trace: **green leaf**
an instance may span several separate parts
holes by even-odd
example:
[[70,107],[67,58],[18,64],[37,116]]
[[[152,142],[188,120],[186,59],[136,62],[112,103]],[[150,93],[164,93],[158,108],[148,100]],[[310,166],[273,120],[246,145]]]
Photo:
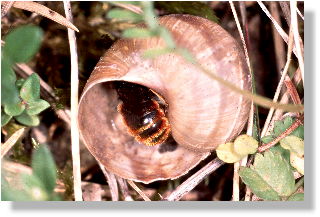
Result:
[[38,149],[33,153],[32,157],[32,161],[31,165],[33,170],[33,174],[37,177],[39,178],[39,179],[43,184],[48,193],[51,194],[56,184],[56,168],[55,163],[51,154],[49,150],[46,145],[40,145]]
[[266,144],[274,140],[274,137],[271,135],[267,135],[269,136],[265,136],[261,138],[261,141],[265,144]]
[[239,174],[243,181],[251,190],[254,194],[261,198],[265,200],[279,201],[281,199],[280,198],[277,192],[269,185],[268,184],[255,170],[245,167],[240,167]]
[[26,62],[28,62],[36,53],[39,49],[43,35],[43,34],[42,30],[38,27],[34,26],[24,26],[16,28],[7,35],[5,39],[5,44],[3,48],[3,55],[8,57],[13,63]]
[[232,143],[226,143],[224,144],[220,144],[216,150],[217,155],[219,159],[227,163],[234,163],[240,161],[244,156],[237,154],[234,150],[234,144]]
[[299,137],[300,138],[304,140],[304,125],[301,125],[293,131],[290,135]]
[[268,149],[276,155],[278,154],[280,155],[288,162],[290,162],[290,151],[283,148],[279,145],[276,145],[272,147],[270,149]]
[[26,79],[20,78],[21,79],[17,79],[16,84],[17,87],[19,91],[20,91],[20,90]]
[[140,2],[138,1],[111,1],[108,3],[114,4],[118,3],[129,4],[136,5],[140,5]]
[[7,58],[3,57],[3,55],[2,54],[1,61],[1,103],[2,105],[9,104],[15,104],[19,102],[20,102],[18,89],[17,88],[15,84],[16,80],[16,76],[12,68],[11,64]]
[[234,151],[240,155],[244,156],[249,154],[253,154],[257,151],[258,145],[258,141],[256,140],[252,137],[248,135],[244,134],[237,137],[234,142]]
[[143,28],[130,28],[123,31],[123,37],[128,38],[146,38],[154,36],[154,33],[147,29]]
[[158,24],[157,17],[155,13],[153,5],[154,5],[153,2],[149,1],[142,1],[141,3],[144,14],[144,20],[149,28],[153,31],[157,30],[159,26]]
[[160,27],[159,25],[158,30],[160,36],[165,42],[168,48],[172,49],[176,48],[175,42],[171,35],[171,34],[166,28],[162,27]]
[[113,9],[108,12],[107,17],[111,19],[117,19],[122,21],[126,21],[137,22],[143,21],[143,16],[127,10],[121,9]]
[[288,136],[280,140],[280,145],[285,149],[289,150],[291,152],[295,153],[298,157],[302,158],[304,155],[304,142],[301,138],[294,136]]
[[160,1],[156,2],[157,9],[158,8],[165,10],[167,13],[172,14],[189,14],[199,16],[210,20],[217,23],[219,22],[219,18],[217,17],[212,9],[207,3],[201,2],[191,2],[165,1]]
[[34,176],[36,175],[21,174],[21,178],[24,186],[24,192],[25,190],[33,201],[44,201],[48,199],[48,194],[45,189],[44,184],[39,178],[40,177]]
[[39,100],[32,102],[28,103],[28,106],[26,110],[26,113],[30,115],[36,115],[38,114],[49,107],[50,107],[50,105],[47,101],[40,99]]
[[1,179],[1,201],[28,201],[32,200],[32,199],[27,192],[16,189],[10,186],[7,180],[4,177],[2,172]]
[[151,49],[147,50],[143,53],[143,57],[146,58],[155,58],[162,55],[172,52],[172,50],[168,48],[154,48],[156,49]]
[[28,77],[22,86],[20,90],[20,95],[22,99],[29,103],[32,102],[37,101],[40,97],[40,80],[37,74],[35,73],[34,73]]
[[304,193],[298,193],[294,194],[288,198],[288,201],[304,201]]
[[28,115],[25,110],[21,115],[17,116],[15,116],[15,118],[19,123],[29,126],[35,126],[39,125],[40,121],[38,116],[34,115]]
[[1,126],[4,126],[5,125],[11,120],[12,116],[8,115],[4,112],[3,111],[2,109],[1,111]]
[[277,192],[279,196],[288,196],[292,194],[295,189],[295,182],[293,174],[290,165],[280,154],[276,154],[270,151],[265,151],[264,156],[261,154],[256,154],[254,164],[252,167],[259,175],[270,187]]
[[11,116],[17,116],[21,114],[22,114],[22,113],[25,109],[25,105],[23,103],[19,102],[15,104],[5,104],[4,109],[5,113]]

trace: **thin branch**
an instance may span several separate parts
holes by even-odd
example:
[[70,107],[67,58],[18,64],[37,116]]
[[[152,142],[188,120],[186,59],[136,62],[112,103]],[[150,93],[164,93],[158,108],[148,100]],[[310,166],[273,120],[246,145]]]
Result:
[[298,118],[297,118],[295,122],[287,129],[280,135],[275,139],[269,143],[262,145],[258,148],[258,152],[262,152],[272,147],[276,144],[282,139],[289,135],[297,128],[301,125],[303,125],[303,121],[304,115],[302,115]]
[[[261,1],[257,1],[261,8],[270,19],[272,22],[274,26],[280,35],[287,44],[288,44],[289,38],[288,36],[285,32],[280,26],[277,21],[273,18],[268,10],[265,6]],[[296,56],[297,56],[297,48],[295,47],[293,47],[293,51]]]
[[304,83],[304,71],[303,48],[303,43],[301,43],[299,34],[297,17],[296,8],[296,1],[290,1],[291,20],[292,28],[293,33],[294,37],[295,46],[297,50],[297,56],[302,76],[301,75],[302,79],[303,85]]
[[304,176],[295,184],[295,188],[294,192],[296,192],[302,185],[303,187],[304,181]]
[[[271,131],[272,129],[273,131],[275,121],[281,119],[281,117],[284,112],[285,111],[277,109],[274,113],[274,114],[270,123],[268,126],[267,133],[266,131],[265,135],[269,135]],[[285,104],[289,102],[289,100],[290,96],[288,86],[282,97],[280,101],[280,103]],[[292,85],[298,85],[301,80],[301,73],[297,72],[299,71],[299,68],[298,68],[294,75],[293,80],[294,78],[294,84]]]
[[[74,30],[68,29],[68,36],[70,49],[71,63],[71,132],[72,154],[73,169],[74,187],[75,201],[82,201],[81,179],[80,162],[80,158],[79,135],[79,131],[77,122],[78,108],[78,88],[79,84],[78,77],[78,59],[76,42],[76,38]],[[71,6],[69,1],[63,1],[65,13],[68,20],[72,22]]]
[[107,171],[103,165],[98,161],[99,166],[103,173],[106,178],[108,184],[110,189],[112,200],[113,201],[118,201],[119,199],[118,189],[117,182],[115,175],[112,173]]
[[289,77],[290,76],[286,76],[285,81],[284,81],[290,96],[291,96],[292,101],[296,104],[301,104],[301,100],[298,93],[296,88],[295,87],[293,83]]
[[177,201],[179,200],[186,194],[196,187],[206,176],[210,174],[216,170],[221,166],[225,163],[224,162],[217,158],[216,158],[210,162],[190,177],[175,189],[169,196],[165,198],[165,200],[170,201]]
[[9,150],[13,147],[23,134],[25,129],[26,128],[22,128],[18,130],[12,135],[11,136],[5,143],[1,145],[1,158],[3,158]]
[[250,61],[247,48],[245,40],[241,27],[236,11],[234,5],[232,1],[229,1],[232,11],[234,17],[236,22],[237,28],[239,32],[241,39],[243,47],[245,52],[246,62],[251,76],[252,76],[252,72],[251,68]]
[[[281,37],[278,33],[275,27],[273,25],[272,31],[274,40],[274,52],[275,50],[277,69],[280,74],[282,68],[285,64],[286,60],[285,59],[285,48],[284,43]],[[279,11],[277,6],[278,6],[277,2],[270,1],[269,4],[270,4],[270,8],[271,14],[277,22],[281,25],[281,23]]]
[[288,26],[292,25],[291,24],[290,11],[289,2],[287,1],[280,1],[279,3],[281,8],[286,21]]
[[123,194],[125,202],[126,201],[133,201],[133,199],[130,194],[126,180],[120,177],[116,176],[116,179],[119,185],[121,193]]
[[[291,55],[293,43],[293,36],[291,29],[292,30],[290,27],[289,40],[287,55],[287,59],[286,64],[282,73],[281,78],[277,86],[277,87],[273,100],[275,102],[277,101],[280,94],[281,89],[286,76],[288,71],[291,59]],[[266,119],[263,130],[262,129],[261,137],[265,136],[266,133],[270,122],[275,109],[273,108],[271,108]]]
[[139,188],[133,181],[129,180],[127,180],[128,184],[135,190],[136,190],[139,195],[145,200],[143,201],[151,201],[145,193],[140,189]]
[[[235,21],[236,21],[237,28],[240,36],[245,53],[246,59],[250,74],[252,79],[254,78],[253,73],[251,67],[248,51],[247,46],[248,41],[249,43],[249,36],[247,28],[246,30],[247,25],[246,18],[246,13],[245,6],[242,1],[238,4],[240,4],[240,11],[244,28],[245,30],[246,36],[245,38],[240,25],[240,24],[237,13],[234,6],[233,2],[229,1]],[[232,200],[235,201],[239,201],[240,197],[240,179],[239,174],[240,164],[244,164],[245,165],[247,160],[247,156],[246,158],[241,160],[241,162],[238,162],[234,163],[233,187],[233,194]],[[252,101],[249,117],[248,123],[247,132],[248,135],[252,135],[253,131],[254,117],[254,108],[253,103]],[[255,93],[255,88],[253,88],[253,92]],[[254,82],[253,85],[254,87]]]

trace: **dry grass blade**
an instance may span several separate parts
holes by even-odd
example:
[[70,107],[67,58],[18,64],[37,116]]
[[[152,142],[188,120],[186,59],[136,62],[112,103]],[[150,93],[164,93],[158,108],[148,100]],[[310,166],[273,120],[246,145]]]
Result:
[[[74,187],[75,201],[82,201],[81,179],[80,162],[80,158],[79,135],[79,131],[77,122],[78,108],[78,89],[79,85],[78,76],[78,57],[77,52],[75,32],[68,28],[68,36],[70,49],[71,63],[71,131],[72,155],[73,169]],[[69,1],[64,1],[64,8],[66,15],[67,19],[71,21],[72,19],[71,7]]]
[[145,200],[143,201],[151,201],[145,193],[140,189],[139,188],[133,181],[129,180],[127,180],[128,184],[135,190],[136,190],[139,195]]
[[[289,37],[288,36],[280,26],[278,23],[272,16],[268,10],[265,6],[261,1],[258,1],[258,5],[259,4],[261,8],[270,19],[272,22],[274,26],[285,42],[288,44]],[[297,50],[295,46],[293,49],[294,54],[297,56]]]
[[[281,110],[276,110],[269,125],[267,130],[266,135],[269,135],[271,130],[274,128],[274,123],[276,120],[280,120],[283,113],[283,111]],[[290,94],[288,88],[283,95],[280,101],[280,103],[287,103],[289,102]],[[298,69],[296,73],[295,71],[293,85],[298,85],[301,80],[301,73],[297,72],[300,70]]]
[[169,196],[165,198],[165,200],[170,201],[177,201],[179,200],[186,194],[196,187],[205,177],[213,172],[217,169],[224,164],[224,162],[217,158],[216,158],[210,162],[205,166],[202,168],[197,172],[190,177],[175,189]]
[[13,147],[23,134],[25,129],[26,128],[22,128],[18,130],[5,142],[5,143],[1,145],[1,158],[3,158],[9,150]]
[[38,3],[30,1],[15,1],[13,5],[13,7],[33,12],[48,18],[66,27],[74,30],[75,31],[79,32],[79,30],[69,21],[67,19],[56,12]]
[[[247,41],[245,38],[242,30],[240,24],[238,16],[233,3],[232,1],[229,1],[235,21],[236,21],[237,28],[242,42],[245,53],[245,55],[251,78],[253,78],[253,77],[249,56],[246,41],[249,42],[248,34],[246,34]],[[233,187],[233,194],[232,200],[235,201],[239,201],[240,199],[240,180],[239,173],[240,165],[241,163],[246,164],[246,159],[243,159],[242,162],[238,162],[234,163]],[[254,112],[254,107],[252,102],[251,106],[250,115],[248,125],[248,130],[246,131],[249,131],[250,135],[252,135]],[[246,20],[245,10],[245,6],[244,4],[240,2],[240,8],[244,29],[247,25]],[[248,33],[248,30],[244,32]]]
[[[281,78],[278,84],[273,100],[275,102],[277,101],[280,94],[281,89],[286,76],[288,71],[291,59],[291,55],[293,44],[293,39],[292,28],[290,28],[288,48],[287,55],[287,59],[286,64],[282,73]],[[270,122],[275,109],[273,108],[272,107],[269,111],[267,118],[265,122],[264,127],[261,134],[261,137],[265,136],[266,133]]]
[[279,3],[281,8],[286,21],[288,26],[292,25],[289,23],[291,22],[290,13],[289,2],[285,1],[280,1]]
[[125,3],[115,2],[114,4],[119,7],[126,9],[133,12],[137,14],[141,14],[143,13],[142,9],[138,6],[131,4]]
[[303,48],[303,44],[299,41],[301,41],[299,34],[297,17],[296,8],[296,1],[290,1],[291,20],[292,28],[293,33],[294,37],[295,46],[297,50],[297,56],[301,72],[302,76],[301,74],[303,85],[304,83],[304,71]]
[[98,161],[99,166],[103,173],[106,178],[107,181],[110,189],[112,200],[113,201],[117,201],[119,200],[118,187],[116,178],[114,174],[112,173],[107,171],[103,165],[99,162]]
[[133,201],[133,199],[130,194],[126,180],[120,177],[116,176],[116,179],[119,185],[121,193],[122,193],[125,201]]
[[234,5],[232,1],[229,1],[232,11],[234,17],[236,22],[237,28],[239,32],[243,46],[245,53],[246,60],[250,73],[251,77],[252,76],[252,72],[251,68],[250,61],[247,48],[245,40],[241,27]]
[[[274,48],[276,56],[275,60],[276,58],[277,69],[281,77],[280,71],[285,64],[286,60],[285,59],[285,48],[284,43],[281,37],[278,33],[274,26],[273,25],[272,32],[272,33],[274,41]],[[270,8],[271,14],[278,23],[281,23],[281,20],[277,2],[270,1],[272,2],[268,3],[270,4]]]

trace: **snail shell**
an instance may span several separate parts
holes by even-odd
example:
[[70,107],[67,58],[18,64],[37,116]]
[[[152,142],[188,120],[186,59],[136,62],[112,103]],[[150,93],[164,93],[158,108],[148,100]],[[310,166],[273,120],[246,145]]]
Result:
[[[153,59],[146,59],[142,56],[145,50],[165,47],[165,43],[161,38],[155,37],[146,39],[122,39],[116,42],[98,62],[85,87],[80,100],[78,119],[80,133],[89,151],[110,171],[124,178],[147,183],[157,180],[172,179],[179,177],[187,172],[205,158],[220,144],[231,140],[240,133],[246,122],[251,104],[243,97],[210,78],[194,65],[185,61],[182,57],[174,53],[165,54]],[[212,72],[242,89],[251,90],[250,78],[245,62],[244,56],[235,39],[217,24],[203,18],[189,15],[169,15],[159,18],[159,23],[170,31],[177,45],[184,48],[188,49],[201,65]],[[113,85],[114,81],[123,81],[143,85],[163,97],[168,105],[167,115],[171,128],[172,138],[160,145],[152,146],[146,146],[138,142],[129,133],[116,107],[121,103]]]

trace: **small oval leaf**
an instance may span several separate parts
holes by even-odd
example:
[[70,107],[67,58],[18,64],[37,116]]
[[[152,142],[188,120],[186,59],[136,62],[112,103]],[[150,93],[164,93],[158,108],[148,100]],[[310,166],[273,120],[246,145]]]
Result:
[[302,158],[304,155],[304,142],[301,138],[294,136],[288,136],[280,140],[280,145],[285,149],[291,150],[290,151],[290,152],[294,152],[298,157]]
[[22,86],[20,90],[20,95],[22,99],[29,103],[32,102],[37,101],[40,97],[40,80],[37,74],[35,73],[34,73],[28,77]]
[[15,104],[19,102],[20,102],[18,89],[17,88],[15,84],[16,80],[16,75],[13,70],[10,61],[2,55],[1,60],[1,105],[10,104]]
[[43,34],[42,30],[39,27],[35,26],[23,26],[15,29],[6,36],[5,40],[5,44],[3,49],[4,55],[9,57],[14,63],[24,62],[28,62],[36,53],[40,47]]
[[234,150],[234,144],[232,143],[227,143],[219,145],[216,151],[218,158],[227,163],[234,163],[239,161],[245,156],[238,155]]
[[22,113],[25,109],[25,105],[20,102],[19,102],[15,104],[6,104],[4,107],[4,109],[5,113],[11,116],[17,116],[21,114],[22,114]]
[[17,116],[15,116],[15,119],[22,124],[29,126],[35,126],[39,125],[40,121],[38,116],[34,115],[29,115],[24,111],[21,115]]
[[261,198],[265,200],[277,201],[281,200],[277,192],[265,181],[263,177],[262,177],[254,170],[250,168],[244,167],[240,167],[239,174],[242,179],[242,180],[251,190],[254,194]]
[[258,141],[256,140],[252,137],[244,134],[237,137],[234,142],[234,150],[237,154],[246,156],[244,155],[252,154],[256,152],[258,147]]
[[32,102],[29,103],[28,106],[26,110],[27,114],[32,115],[36,115],[38,114],[49,107],[50,107],[50,105],[47,101],[40,99],[39,100]]
[[56,168],[55,163],[51,154],[47,146],[45,145],[39,145],[38,149],[33,153],[32,158],[32,163],[33,175],[34,175],[39,178],[39,179],[43,184],[48,194],[51,194],[56,184]]
[[1,126],[2,126],[6,125],[11,119],[13,117],[9,115],[2,111],[4,110],[1,110],[1,111]]

